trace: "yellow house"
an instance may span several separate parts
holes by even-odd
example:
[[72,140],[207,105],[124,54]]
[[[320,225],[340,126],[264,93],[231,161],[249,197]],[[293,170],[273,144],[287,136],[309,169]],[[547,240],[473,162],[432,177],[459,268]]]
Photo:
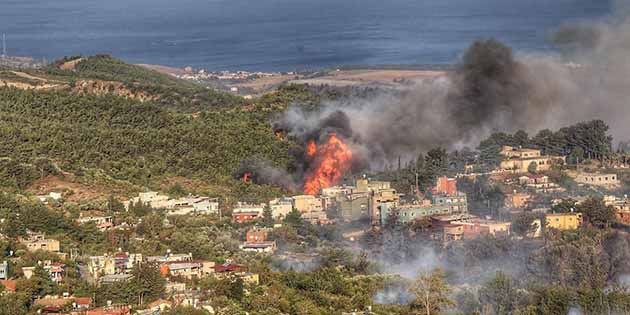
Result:
[[582,221],[582,213],[560,213],[558,214],[546,214],[546,227],[550,228],[554,228],[560,230],[572,230],[576,229],[581,225]]

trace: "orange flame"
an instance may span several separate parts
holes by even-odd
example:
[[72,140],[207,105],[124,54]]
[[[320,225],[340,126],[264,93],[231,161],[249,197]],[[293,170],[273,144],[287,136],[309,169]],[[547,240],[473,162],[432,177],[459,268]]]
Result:
[[[352,159],[352,153],[346,144],[341,141],[335,133],[330,133],[327,142],[318,146],[313,142],[310,143],[306,153],[314,158],[312,167],[307,173],[304,186],[304,193],[311,195],[316,195],[321,189],[330,187],[338,184],[344,174],[345,174],[351,169]],[[312,148],[312,154],[310,154]]]
[[284,140],[284,136],[282,132],[278,130],[279,131],[275,131],[274,133],[276,138],[280,140]]
[[317,147],[314,141],[312,140],[310,140],[308,144],[307,150],[306,152],[308,157],[313,157],[315,154],[317,150]]
[[244,173],[241,179],[244,182],[249,182],[251,179],[251,175],[253,174],[249,173]]

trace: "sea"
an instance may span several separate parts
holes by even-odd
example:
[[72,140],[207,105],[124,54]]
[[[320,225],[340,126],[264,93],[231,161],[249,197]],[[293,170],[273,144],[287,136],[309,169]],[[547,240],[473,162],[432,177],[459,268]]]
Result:
[[178,67],[188,66],[212,70],[283,71],[301,71],[348,66],[451,64],[457,62],[467,47],[476,39],[494,38],[504,42],[518,52],[556,51],[555,47],[548,42],[549,33],[562,24],[585,20],[605,19],[613,15],[615,4],[613,0],[0,0],[0,33],[6,33],[7,54],[15,56],[30,56],[40,59],[52,60],[66,56],[106,53],[133,63],[157,64]]

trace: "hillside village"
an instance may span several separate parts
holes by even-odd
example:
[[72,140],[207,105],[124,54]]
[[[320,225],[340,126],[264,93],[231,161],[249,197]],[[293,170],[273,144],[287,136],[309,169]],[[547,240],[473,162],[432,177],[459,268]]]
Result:
[[[7,85],[0,88],[4,140],[0,150],[0,305],[7,305],[0,315],[35,314],[109,315],[240,314],[417,314],[423,296],[433,296],[448,314],[559,314],[554,310],[578,307],[586,314],[599,314],[606,309],[628,314],[630,296],[624,276],[629,274],[630,244],[630,161],[624,149],[615,150],[605,122],[593,120],[530,136],[524,132],[491,134],[473,150],[433,149],[393,168],[350,170],[333,183],[307,195],[302,187],[283,186],[258,174],[241,174],[253,155],[281,170],[296,170],[296,152],[308,152],[307,144],[274,128],[269,119],[296,102],[315,107],[328,98],[343,97],[344,90],[288,84],[260,97],[246,100],[212,91],[105,56],[68,58],[30,74],[58,82],[58,88],[40,90]],[[71,87],[81,80],[107,82],[134,93],[122,95],[120,89]],[[429,290],[421,287],[428,281],[434,284]]]

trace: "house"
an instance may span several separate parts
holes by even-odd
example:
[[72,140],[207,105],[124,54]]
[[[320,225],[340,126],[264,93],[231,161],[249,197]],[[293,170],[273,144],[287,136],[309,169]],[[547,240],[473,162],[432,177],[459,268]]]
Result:
[[323,208],[323,204],[322,199],[311,195],[300,195],[292,197],[293,203],[293,208],[301,213],[303,219],[315,223],[321,220],[325,220],[327,217],[325,212]]
[[233,212],[232,215],[232,221],[238,223],[243,223],[253,221],[257,219],[262,217],[262,213],[258,212]]
[[463,222],[456,221],[452,223],[456,224],[460,224],[463,228],[464,239],[474,239],[479,237],[484,236],[490,235],[496,237],[508,237],[511,233],[511,222],[503,222],[491,220],[486,220],[476,219],[468,222]]
[[200,278],[203,276],[204,266],[204,262],[200,261],[175,261],[173,262],[165,262],[160,265],[160,272],[163,277],[182,277],[188,279],[196,278]]
[[208,215],[211,214],[217,214],[219,210],[219,205],[218,198],[214,198],[195,196],[189,196],[181,198],[168,200],[167,205],[167,209],[169,209],[168,215],[186,215],[191,213]]
[[292,211],[293,207],[293,202],[291,198],[279,198],[269,201],[269,207],[271,211],[273,219],[279,219],[283,218]]
[[34,303],[35,305],[46,308],[58,308],[71,307],[72,310],[77,311],[84,311],[90,309],[93,303],[92,298],[88,297],[56,296],[48,296],[35,300]]
[[262,217],[264,211],[265,205],[266,204],[251,204],[243,202],[238,202],[235,208],[234,207],[232,213],[256,213],[258,216]]
[[385,189],[373,190],[368,197],[368,211],[371,221],[373,225],[378,225],[382,210],[383,211],[387,211],[387,209],[391,209],[397,207],[400,203],[400,196],[395,189],[387,188],[383,188]]
[[630,224],[630,199],[628,199],[626,195],[624,198],[614,198],[614,200],[607,202],[605,198],[606,205],[611,205],[615,209],[615,213],[617,218],[619,222],[626,224]]
[[162,256],[150,256],[146,257],[146,261],[149,262],[155,262],[160,263],[171,262],[192,261],[193,261],[193,258],[192,253],[182,254],[172,254],[168,249],[166,255]]
[[566,190],[558,185],[558,184],[551,182],[548,176],[540,174],[530,174],[519,177],[519,184],[523,186],[527,189],[534,192],[539,193],[546,193],[561,192]]
[[518,192],[514,191],[513,193],[509,194],[506,195],[504,201],[504,206],[509,209],[523,209],[527,207],[531,198],[531,195],[527,193],[523,192]]
[[2,261],[4,262],[0,263],[0,280],[7,280],[9,277],[9,265],[7,261]]
[[588,185],[597,186],[608,188],[615,188],[620,186],[620,181],[616,174],[608,173],[596,173],[579,172],[575,173],[568,173],[577,183]]
[[398,206],[400,199],[400,195],[391,186],[390,182],[384,181],[376,181],[366,178],[355,180],[355,186],[336,186],[322,189],[321,199],[325,210],[332,209],[337,209],[342,220],[347,222],[371,219],[376,225],[379,222],[383,209],[390,209]]
[[127,305],[112,305],[110,306],[96,308],[80,312],[76,315],[131,315],[131,308]]
[[115,282],[122,279],[124,277],[113,277],[119,275],[124,275],[129,274],[134,266],[138,263],[143,261],[143,258],[142,254],[116,253],[117,254],[110,255],[106,254],[102,256],[91,256],[88,258],[87,269],[94,281],[97,281],[104,276],[109,276],[106,281],[111,281]]
[[261,242],[246,242],[239,246],[241,250],[246,251],[251,251],[261,253],[273,253],[277,249],[276,242],[274,241],[263,241]]
[[111,216],[87,216],[83,217],[83,216],[77,219],[77,223],[82,224],[90,223],[94,223],[99,230],[101,231],[105,231],[113,227],[113,217]]
[[164,311],[168,309],[173,307],[173,303],[169,301],[163,299],[159,299],[147,305],[147,310],[149,310],[151,315],[152,314],[159,314]]
[[394,211],[398,212],[399,221],[403,223],[407,223],[420,218],[434,216],[447,216],[468,213],[467,199],[465,193],[458,192],[456,195],[452,196],[441,195],[433,196],[431,200],[424,200],[415,203],[400,205],[391,211],[382,212],[381,221],[381,225],[385,224],[388,216]]
[[56,283],[59,283],[63,281],[65,274],[66,265],[62,263],[52,263],[48,265],[43,268],[49,273],[50,277],[51,280]]
[[45,234],[41,233],[29,233],[28,237],[24,239],[20,237],[19,241],[27,247],[27,250],[33,252],[39,250],[47,251],[56,253],[60,253],[60,244],[58,240],[50,239],[45,239]]
[[213,266],[214,272],[218,274],[232,273],[235,272],[243,272],[247,271],[247,269],[244,265],[238,264],[229,264],[225,263],[227,264],[220,264]]
[[545,214],[546,227],[561,230],[572,230],[576,229],[581,225],[583,220],[581,213],[560,213],[556,214]]
[[5,291],[12,292],[16,292],[17,288],[17,280],[0,280],[0,285],[2,285],[4,287]]
[[500,169],[504,171],[511,171],[517,173],[525,173],[529,172],[531,165],[535,166],[536,171],[544,171],[549,170],[554,163],[565,163],[565,157],[557,156],[545,156],[541,155],[541,150],[533,149],[516,148],[509,146],[503,146],[500,153],[504,158],[500,164]]
[[58,192],[50,192],[49,194],[45,195],[38,195],[37,198],[43,203],[47,203],[49,199],[51,200],[58,201],[62,199],[62,194]]
[[101,277],[98,279],[100,283],[105,284],[110,284],[122,282],[126,282],[130,281],[133,277],[133,275],[129,274],[113,274],[111,275],[105,275]]
[[457,194],[457,180],[453,178],[443,177],[439,177],[437,180],[436,186],[432,189],[432,194],[436,195],[440,195],[453,196]]
[[266,229],[255,228],[247,231],[246,236],[246,242],[249,243],[253,243],[266,242],[267,240],[268,234],[270,230]]
[[464,227],[460,224],[447,224],[443,224],[436,228],[432,238],[446,243],[447,242],[462,240],[464,236]]
[[125,205],[128,210],[130,205],[136,203],[140,202],[144,204],[148,204],[150,207],[158,209],[165,209],[169,207],[169,197],[166,195],[161,195],[157,192],[152,191],[148,192],[139,193],[139,196],[128,201]]
[[[65,268],[66,268],[65,264],[57,262],[46,261],[39,263],[43,266],[44,270],[48,272],[50,280],[56,283],[62,283],[65,275]],[[22,273],[26,279],[30,279],[33,275],[36,267],[32,266],[30,267],[22,267]]]

